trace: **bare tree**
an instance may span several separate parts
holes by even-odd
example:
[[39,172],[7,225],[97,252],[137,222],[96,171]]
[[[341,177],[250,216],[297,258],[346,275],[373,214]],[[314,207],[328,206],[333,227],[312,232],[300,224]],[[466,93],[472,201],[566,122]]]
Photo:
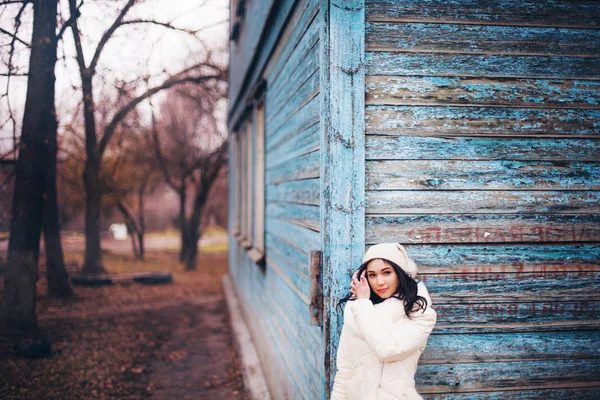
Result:
[[[46,173],[48,167],[55,161],[56,135],[57,125],[54,106],[55,82],[54,68],[57,60],[57,0],[33,0],[34,19],[29,66],[26,100],[16,169],[7,264],[5,269],[2,311],[1,315],[6,329],[24,332],[36,332],[38,328],[35,306],[36,302],[36,286],[40,239],[44,206],[44,197],[48,180]],[[23,3],[22,11],[28,4]]]
[[[198,254],[198,241],[201,236],[201,220],[210,190],[226,160],[227,143],[225,137],[218,131],[216,114],[218,101],[225,95],[218,85],[208,88],[188,85],[171,92],[161,107],[160,124],[154,123],[153,131],[156,155],[167,183],[179,196],[179,211],[178,224],[181,234],[181,245],[180,259],[188,270],[195,270]],[[191,193],[191,201],[187,201]]]
[[[94,89],[93,80],[97,73],[98,62],[105,47],[117,29],[127,25],[140,24],[152,24],[164,29],[170,29],[184,32],[193,36],[199,31],[189,31],[179,28],[168,22],[137,19],[126,20],[127,14],[135,4],[137,0],[128,0],[110,26],[102,35],[92,54],[91,62],[86,63],[82,39],[82,32],[76,19],[71,26],[76,50],[76,56],[82,84],[81,88],[84,107],[85,134],[86,142],[86,160],[83,175],[86,197],[85,229],[86,243],[85,259],[82,271],[88,273],[104,273],[101,256],[100,245],[100,208],[101,204],[100,177],[101,166],[104,153],[118,126],[128,113],[135,109],[139,104],[161,91],[188,82],[203,84],[217,80],[224,81],[226,77],[225,71],[213,62],[209,53],[204,61],[173,74],[157,85],[149,88],[116,111],[111,120],[102,131],[102,136],[98,136],[95,111]],[[71,15],[75,17],[79,13],[76,0],[69,0]]]
[[[20,4],[20,8],[14,18],[14,31],[10,32],[3,29],[1,33],[10,40],[8,58],[5,63],[6,71],[6,90],[1,96],[6,101],[8,116],[4,122],[11,123],[13,132],[14,158],[28,145],[21,143],[29,139],[23,135],[18,139],[16,135],[17,127],[15,113],[10,101],[11,77],[28,77],[28,89],[23,119],[22,132],[34,125],[46,130],[48,156],[48,165],[38,172],[46,176],[42,224],[45,240],[48,292],[51,296],[64,298],[73,296],[65,267],[60,236],[60,228],[57,202],[56,179],[57,128],[54,101],[54,68],[57,58],[57,44],[71,20],[65,21],[57,34],[57,1],[48,2],[30,1],[13,1],[1,3],[5,6]],[[34,7],[32,43],[28,43],[20,37],[19,29],[23,26],[23,20],[28,3]],[[19,51],[18,45],[29,51],[30,57],[29,72],[24,72],[17,67],[16,56]],[[44,105],[33,105],[33,109],[45,108],[50,115],[46,120],[30,121],[31,118],[37,118],[36,114],[28,114],[28,105],[31,102]],[[34,90],[33,98],[29,97],[31,84],[37,84],[31,74],[40,73],[40,69],[49,76],[41,78],[48,86]],[[48,31],[55,30],[47,36],[35,37],[36,25],[41,23],[47,26]],[[16,194],[17,186],[15,186],[11,219],[13,221],[16,208],[15,202],[19,202],[20,198]],[[34,71],[35,66],[31,63],[34,59],[43,66]],[[41,51],[44,58],[40,59],[34,51],[40,52],[41,46],[46,49]],[[6,123],[1,123],[0,129],[6,128]],[[55,19],[50,27],[50,19]],[[37,277],[37,261],[35,268]],[[42,46],[38,41],[45,42]]]
[[[148,129],[138,125],[136,128],[131,127],[129,132],[121,132],[118,145],[112,153],[113,157],[107,162],[106,168],[103,168],[102,179],[106,186],[112,202],[122,214],[132,239],[132,246],[135,258],[144,259],[145,252],[144,237],[146,231],[145,214],[145,195],[154,192],[162,182],[162,176],[158,170],[158,163],[154,155],[152,136],[148,133]],[[135,133],[130,131],[136,129]]]
[[74,294],[69,281],[68,274],[65,267],[64,257],[61,240],[57,185],[57,154],[58,148],[56,139],[51,143],[48,166],[46,173],[46,195],[43,220],[43,231],[46,262],[46,275],[49,295],[58,298],[72,298]]

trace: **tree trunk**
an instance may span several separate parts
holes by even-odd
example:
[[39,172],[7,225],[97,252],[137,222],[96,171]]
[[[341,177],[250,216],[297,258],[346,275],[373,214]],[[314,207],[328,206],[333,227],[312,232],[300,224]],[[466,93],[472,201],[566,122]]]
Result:
[[144,245],[145,223],[144,199],[146,188],[150,178],[152,171],[145,176],[141,186],[140,187],[138,193],[138,223],[139,229],[137,233],[139,248],[140,259],[144,261],[145,253]]
[[85,233],[85,261],[81,272],[88,273],[106,273],[102,264],[100,240],[100,213],[101,195],[99,185],[99,167],[100,169],[99,157],[88,154],[88,159],[86,163],[84,174],[84,182],[86,193]]
[[188,229],[189,245],[188,253],[186,254],[185,267],[186,270],[194,270],[196,269],[198,253],[198,242],[201,236],[200,228],[202,213],[207,199],[208,191],[203,185],[199,185],[194,202],[194,209],[190,218],[190,222],[186,225]]
[[191,240],[188,227],[186,222],[184,221],[181,229],[182,241],[182,245],[180,255],[180,260],[185,266],[188,259],[191,248]]
[[188,233],[189,233],[188,240],[188,247],[185,256],[184,262],[185,270],[190,271],[196,270],[197,261],[198,253],[198,241],[200,236],[198,232],[190,229]]
[[187,233],[186,228],[185,209],[186,197],[186,191],[183,186],[179,191],[180,210],[179,213],[179,226],[181,237],[180,262],[184,262],[186,258],[186,253],[188,252],[189,242]]
[[57,51],[56,34],[57,0],[34,0],[34,20],[31,47],[28,82],[21,138],[17,163],[12,209],[8,254],[4,277],[4,286],[1,316],[2,322],[1,326],[8,332],[31,333],[38,332],[36,309],[36,283],[38,270],[39,248],[44,206],[44,195],[46,183],[46,170],[48,166],[48,150],[51,142],[56,140],[57,125],[54,105],[55,85],[54,71]]
[[60,298],[69,298],[74,295],[68,279],[68,274],[65,267],[64,258],[61,242],[56,183],[56,161],[57,149],[54,145],[50,150],[49,156],[48,173],[46,185],[46,203],[44,213],[43,231],[46,257],[46,271],[48,290],[49,296]]
[[132,222],[128,222],[127,225],[127,231],[131,238],[132,249],[134,257],[134,258],[139,259],[140,259],[140,255],[138,251],[137,245],[136,238],[137,233],[133,226]]
[[139,258],[142,260],[144,260],[145,255],[144,240],[144,235],[143,231],[137,234],[138,239],[139,253]]

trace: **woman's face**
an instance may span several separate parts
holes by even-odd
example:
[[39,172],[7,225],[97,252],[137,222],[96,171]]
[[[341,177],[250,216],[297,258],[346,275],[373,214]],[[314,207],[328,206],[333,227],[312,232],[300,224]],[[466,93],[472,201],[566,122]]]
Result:
[[391,265],[385,261],[380,259],[374,259],[367,264],[367,278],[370,286],[374,293],[376,293],[381,299],[387,299],[395,293],[399,284],[399,278]]

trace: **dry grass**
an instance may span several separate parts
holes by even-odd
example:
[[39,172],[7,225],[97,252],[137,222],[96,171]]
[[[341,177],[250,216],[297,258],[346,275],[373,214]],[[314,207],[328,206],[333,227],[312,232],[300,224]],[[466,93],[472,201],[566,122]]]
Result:
[[[178,259],[178,253],[174,251],[149,251],[144,261],[136,260],[129,256],[103,252],[103,263],[108,273],[123,274],[142,272],[171,271],[174,283],[165,285],[146,285],[134,283],[124,283],[93,288],[85,287],[74,287],[76,298],[69,301],[64,301],[51,298],[47,295],[46,281],[42,278],[38,283],[38,316],[43,318],[54,313],[75,312],[86,312],[92,310],[100,310],[105,307],[116,307],[133,306],[143,304],[169,302],[192,299],[196,297],[222,293],[221,277],[227,272],[227,256],[223,253],[200,253],[196,271],[185,271]],[[78,271],[83,261],[83,252],[70,252],[65,254],[65,262],[70,273]],[[42,270],[41,276],[45,275]]]

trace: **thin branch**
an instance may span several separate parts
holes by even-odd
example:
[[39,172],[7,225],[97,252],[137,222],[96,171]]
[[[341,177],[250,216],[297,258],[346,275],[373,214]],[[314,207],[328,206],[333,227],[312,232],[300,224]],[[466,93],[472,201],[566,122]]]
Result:
[[[126,115],[136,107],[141,102],[159,92],[165,89],[188,82],[199,83],[213,79],[225,80],[226,76],[225,71],[216,70],[215,74],[199,76],[200,77],[185,75],[183,77],[181,72],[163,82],[161,85],[151,88],[141,95],[135,98],[117,112],[111,121],[104,130],[104,134],[99,144],[98,150],[100,155],[102,155],[104,151],[115,131],[116,127]],[[202,65],[204,66],[216,69],[215,67],[208,65]],[[186,71],[190,70],[192,68],[187,68]]]
[[118,27],[122,25],[124,17],[129,10],[134,4],[136,0],[128,0],[127,4],[126,4],[117,17],[109,29],[105,32],[100,41],[90,64],[90,70],[94,71],[102,51],[104,47],[112,35]]
[[6,35],[11,37],[17,41],[21,43],[27,47],[30,48],[31,46],[30,44],[19,38],[16,34],[17,33],[12,33],[2,28],[0,28],[0,32],[6,34]]
[[169,22],[163,22],[152,20],[148,20],[136,19],[132,20],[122,21],[122,25],[139,24],[152,24],[157,25],[173,30],[189,34],[195,36],[200,32],[206,30],[224,23],[228,22],[228,20],[223,20],[213,24],[205,26],[195,30],[192,30],[178,27],[173,25]]
[[76,0],[69,0],[69,3],[71,16],[75,15],[74,21],[70,26],[72,30],[76,49],[76,57],[82,77],[83,78],[86,73],[87,69],[85,64],[85,60],[81,40],[81,34],[78,25],[77,20],[80,14],[79,9],[76,4]]
[[8,65],[8,72],[6,82],[6,97],[7,105],[9,112],[9,117],[12,123],[12,133],[14,145],[16,148],[16,140],[17,134],[16,129],[17,123],[14,117],[10,100],[10,96],[8,94],[10,91],[10,85],[13,67],[12,62],[15,50],[15,43],[17,40],[17,36],[19,28],[21,24],[21,18],[23,13],[28,5],[28,1],[23,2],[21,7],[15,18],[15,31],[10,44],[9,56]]
[[162,154],[159,138],[154,108],[153,104],[150,102],[151,106],[152,126],[152,133],[154,141],[154,146],[155,154],[164,177],[168,185],[172,187],[175,191],[179,191],[179,187],[174,184],[167,167],[166,162]]
[[80,9],[83,4],[83,0],[78,4],[80,5],[76,7],[77,12],[75,13],[71,13],[71,14],[68,20],[64,22],[56,38],[57,42],[61,40],[64,33],[78,18],[80,15]]
[[132,20],[122,21],[122,26],[128,25],[141,24],[151,24],[160,26],[168,29],[185,33],[193,35],[198,31],[194,31],[183,28],[181,28],[174,26],[169,23],[162,22],[153,20],[145,20],[138,19]]

